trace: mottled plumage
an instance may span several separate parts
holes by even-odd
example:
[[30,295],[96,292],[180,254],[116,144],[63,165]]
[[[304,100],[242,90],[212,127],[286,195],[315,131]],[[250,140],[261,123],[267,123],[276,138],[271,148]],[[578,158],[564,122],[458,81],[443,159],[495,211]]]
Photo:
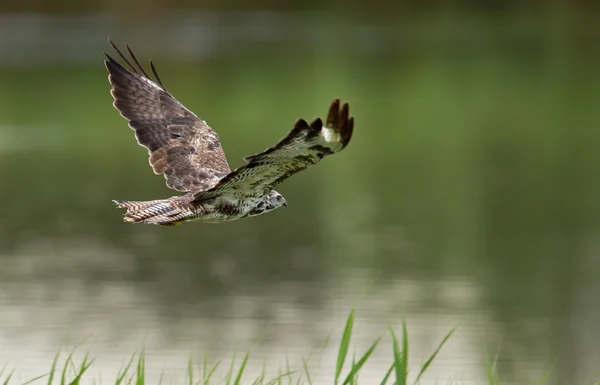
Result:
[[133,63],[109,40],[110,44],[129,68],[125,67],[108,55],[105,64],[109,72],[109,80],[115,108],[129,121],[129,125],[135,132],[138,143],[148,149],[150,165],[156,174],[164,174],[167,186],[177,191],[181,194],[167,199],[140,202],[128,201],[115,201],[118,207],[127,209],[123,220],[127,222],[139,222],[162,225],[175,225],[185,221],[224,222],[262,214],[287,204],[282,195],[272,189],[292,175],[317,163],[324,157],[341,151],[351,139],[354,120],[349,114],[349,105],[336,99],[331,103],[325,124],[318,117],[309,125],[304,119],[298,119],[291,131],[274,146],[258,154],[245,158],[246,164],[231,172],[217,134],[202,120],[176,100],[167,90],[160,79],[152,62],[149,63],[156,81],[153,81],[127,45],[127,50]]

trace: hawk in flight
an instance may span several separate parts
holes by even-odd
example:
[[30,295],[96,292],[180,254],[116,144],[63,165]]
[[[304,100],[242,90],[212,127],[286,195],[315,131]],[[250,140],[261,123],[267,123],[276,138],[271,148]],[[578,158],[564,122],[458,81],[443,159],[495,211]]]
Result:
[[109,38],[109,42],[128,68],[108,55],[105,61],[115,107],[134,130],[138,143],[148,149],[150,165],[155,174],[163,174],[168,187],[181,193],[170,198],[150,201],[114,201],[119,208],[125,209],[124,222],[143,223],[162,225],[177,225],[186,221],[225,222],[259,215],[287,205],[286,200],[274,188],[286,179],[296,173],[316,164],[324,157],[338,152],[345,148],[352,136],[354,119],[349,114],[349,105],[336,99],[330,105],[325,125],[319,117],[309,124],[304,119],[298,119],[289,133],[273,146],[258,154],[244,158],[247,164],[231,171],[216,132],[172,96],[162,82],[152,62],[150,64],[154,80],[149,75],[128,46],[129,60]]

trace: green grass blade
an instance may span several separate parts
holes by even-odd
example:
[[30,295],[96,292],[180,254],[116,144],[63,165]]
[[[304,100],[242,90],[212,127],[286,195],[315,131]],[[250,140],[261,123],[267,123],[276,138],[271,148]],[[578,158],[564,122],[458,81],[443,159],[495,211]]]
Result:
[[72,365],[75,369],[74,376],[75,376],[73,380],[71,381],[69,385],[79,385],[80,379],[81,379],[83,375],[91,365],[93,362],[93,360],[88,361],[89,357],[89,351],[84,357],[81,366],[78,368],[75,367],[73,361],[71,361]]
[[321,347],[322,348],[321,351],[323,352],[328,347],[331,337],[332,333],[330,332],[326,337]]
[[553,371],[556,364],[556,360],[555,360],[545,373],[538,383],[540,385],[545,385]]
[[233,385],[240,385],[241,383],[241,379],[247,363],[249,358],[249,353],[246,353],[246,354],[239,369],[238,373],[234,382]]
[[495,384],[494,377],[493,373],[492,366],[490,363],[488,358],[486,358],[486,371],[488,382],[489,385],[493,385]]
[[188,383],[190,385],[194,385],[193,378],[194,371],[193,369],[192,356],[191,353],[188,359],[187,371],[188,379],[189,380]]
[[206,375],[205,379],[204,380],[204,385],[208,385],[212,377],[212,376],[221,363],[221,361],[219,360]]
[[207,372],[208,364],[208,358],[206,352],[205,352],[203,361],[201,374],[204,381],[205,383],[206,381]]
[[263,361],[263,365],[261,371],[261,380],[260,384],[263,385],[265,380],[267,371],[266,368],[267,364],[266,361],[266,357]]
[[406,321],[404,317],[402,317],[402,328],[403,342],[402,349],[403,367],[405,368],[405,372],[408,373],[408,367],[409,369],[408,362],[409,351],[408,342],[408,333],[407,328]]
[[279,375],[275,378],[269,381],[266,385],[273,385],[277,384],[281,385],[281,381],[283,377],[290,377],[294,374],[298,372],[296,371],[288,372],[281,374],[281,370],[279,370]]
[[13,375],[15,370],[13,369],[8,375],[3,384],[4,385],[8,385]]
[[230,368],[228,374],[227,372],[226,381],[226,385],[230,385],[233,374],[236,357],[237,352],[237,348],[238,347],[234,348],[233,356]]
[[[289,355],[287,349],[285,351],[286,370],[287,372],[291,372],[289,360]],[[288,384],[291,385],[292,385],[292,378],[291,376],[287,376],[288,380]]]
[[281,365],[279,366],[278,377],[274,380],[276,380],[277,385],[282,385],[281,378],[282,380]]
[[[321,353],[323,353],[324,353],[328,346],[330,342],[332,333],[330,332],[329,332],[324,341],[321,347]],[[321,365],[323,358],[323,354],[319,355],[318,364]]]
[[[81,365],[77,371],[75,375],[75,377],[70,383],[69,381],[69,385],[79,385],[81,379],[83,375],[89,368],[92,364],[93,364],[94,360],[89,360],[89,351],[84,357]],[[73,362],[71,359],[71,363],[73,364]]]
[[396,382],[397,385],[406,385],[407,369],[403,366],[404,360],[400,351],[398,340],[395,333],[393,329],[390,324],[389,329],[392,337],[393,343],[393,353]]
[[56,370],[57,365],[60,354],[60,349],[59,349],[56,354],[53,360],[49,374],[47,385],[52,385],[54,377]]
[[494,358],[492,369],[492,370],[495,375],[495,379],[499,382],[499,379],[497,369],[499,357],[499,348]]
[[265,378],[266,374],[266,359],[264,359],[263,362],[260,375],[254,380],[253,385],[263,385],[264,383]]
[[387,382],[391,374],[395,367],[395,365],[396,364],[392,363],[386,373],[380,384],[381,385],[386,385]]
[[[85,367],[88,362],[89,358],[89,350],[85,355],[83,359],[82,363],[80,367],[79,372]],[[92,359],[90,362],[93,361]]]
[[61,375],[61,379],[60,384],[62,385],[66,385],[67,371],[72,360],[72,357],[74,353],[74,350],[72,350],[67,357]]
[[74,377],[75,376],[78,374],[78,370],[75,364],[74,360],[71,360],[70,364],[69,366]]
[[136,379],[135,384],[138,385],[144,385],[145,383],[145,350],[143,347],[138,356],[138,361],[136,371]]
[[353,379],[357,374],[362,367],[366,362],[377,346],[381,338],[380,336],[376,340],[365,353],[352,367],[349,373],[344,380],[343,385],[350,384]]
[[312,380],[308,369],[308,365],[306,360],[302,354],[302,359],[305,375],[307,379],[309,385],[312,385]]
[[122,371],[118,372],[117,377],[115,381],[115,385],[121,385],[121,384],[124,380],[132,364],[135,357],[136,353],[133,353],[129,361],[125,367]]
[[491,364],[487,358],[486,359],[486,370],[488,378],[489,385],[495,385],[499,384],[499,378],[498,378],[496,369],[499,353],[499,351],[497,351],[493,361]]
[[425,362],[421,368],[419,373],[416,378],[415,383],[416,384],[418,383],[421,377],[425,372],[431,364],[440,351],[444,345],[453,334],[455,332],[456,328],[452,328],[449,333],[445,336],[436,349],[426,362]]
[[345,360],[347,356],[352,333],[355,315],[355,311],[356,310],[352,309],[347,319],[345,328],[343,332],[337,359],[335,373],[335,384],[337,385],[339,383],[339,379]]
[[42,374],[44,375],[40,375],[29,380],[22,384],[23,385],[28,385],[48,375],[49,374]]

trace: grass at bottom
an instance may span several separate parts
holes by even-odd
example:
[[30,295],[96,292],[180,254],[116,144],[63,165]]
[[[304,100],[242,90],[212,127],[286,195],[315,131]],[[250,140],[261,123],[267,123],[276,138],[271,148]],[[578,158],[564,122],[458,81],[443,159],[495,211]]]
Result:
[[[194,364],[191,357],[188,361],[186,377],[184,383],[190,385],[205,385],[214,384],[237,385],[244,384],[261,385],[304,384],[313,385],[307,360],[303,358],[303,368],[292,371],[287,363],[285,370],[280,369],[277,376],[269,378],[264,369],[258,377],[250,380],[243,377],[249,357],[248,352],[236,368],[236,356],[234,352],[231,364],[227,370],[224,378],[215,378],[215,373],[221,362],[209,364],[206,357],[202,364]],[[355,312],[353,309],[348,315],[341,339],[334,371],[334,385],[352,385],[360,383],[358,379],[361,370],[379,344],[381,337],[376,339],[365,352],[358,356],[355,351],[350,358],[350,346],[354,326]],[[60,350],[55,356],[48,373],[33,378],[22,384],[40,383],[66,385],[79,385],[94,362],[87,353],[79,363],[75,362],[73,349],[63,363],[59,366]],[[390,325],[389,334],[392,341],[392,354],[390,366],[378,382],[382,385],[404,385],[409,383],[409,339],[406,322],[403,318],[400,340]],[[114,385],[142,385],[146,384],[145,369],[145,355],[143,350],[139,353],[133,354],[125,367],[115,375]],[[431,365],[442,348],[455,331],[454,328],[447,333],[427,360],[419,365],[417,370],[411,373],[416,376],[412,384],[418,384],[421,378]],[[493,361],[486,361],[487,381],[488,385],[499,385],[500,381],[496,367],[498,356],[496,355]],[[14,371],[8,372],[6,367],[0,369],[0,384],[7,385],[11,384]],[[550,369],[538,383],[543,385],[547,380],[551,371]],[[94,379],[85,383],[101,383]]]

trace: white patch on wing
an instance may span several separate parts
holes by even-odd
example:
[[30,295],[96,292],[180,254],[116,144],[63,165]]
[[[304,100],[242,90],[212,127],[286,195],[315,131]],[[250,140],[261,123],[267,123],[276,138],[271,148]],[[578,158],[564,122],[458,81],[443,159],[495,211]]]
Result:
[[332,129],[323,126],[321,130],[320,136],[323,138],[326,143],[339,143],[341,139],[340,134],[336,132]]
[[341,139],[341,135],[333,129],[323,126],[321,129],[320,134],[318,138],[318,142],[320,142],[334,152],[339,151],[342,147]]

